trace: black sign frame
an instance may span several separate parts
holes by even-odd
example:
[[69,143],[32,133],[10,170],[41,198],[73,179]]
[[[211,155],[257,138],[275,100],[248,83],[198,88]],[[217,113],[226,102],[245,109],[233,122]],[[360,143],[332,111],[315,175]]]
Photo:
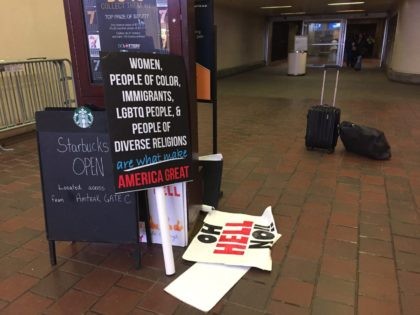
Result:
[[195,0],[194,3],[196,18],[196,24],[195,28],[196,38],[196,61],[201,65],[210,71],[211,80],[210,81],[210,99],[197,99],[202,102],[211,102],[215,96],[217,82],[213,79],[216,79],[216,52],[216,29],[214,25],[214,7],[213,0]]
[[[214,0],[194,0],[195,16],[196,16],[195,37],[196,58],[197,68],[197,77],[199,77],[198,73],[198,69],[201,68],[210,75],[210,79],[209,86],[205,86],[206,82],[197,82],[197,93],[199,102],[212,103],[212,110],[213,148],[213,152],[215,155],[218,151],[218,131],[217,129],[218,121],[217,78],[217,28],[214,24]],[[203,90],[209,90],[209,98],[201,97],[198,92],[199,86]]]

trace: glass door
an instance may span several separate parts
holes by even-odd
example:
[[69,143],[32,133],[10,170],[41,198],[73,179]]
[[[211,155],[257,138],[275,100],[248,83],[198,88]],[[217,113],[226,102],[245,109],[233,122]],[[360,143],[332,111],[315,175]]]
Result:
[[321,66],[327,64],[342,65],[344,52],[346,21],[344,20],[333,20],[327,21],[311,21],[305,22],[303,32],[308,38],[308,51],[307,62],[308,66]]

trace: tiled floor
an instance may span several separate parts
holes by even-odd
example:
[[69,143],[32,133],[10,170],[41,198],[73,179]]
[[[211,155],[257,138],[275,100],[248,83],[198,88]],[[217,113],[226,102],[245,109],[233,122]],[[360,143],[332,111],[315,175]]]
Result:
[[[357,72],[347,68],[342,71],[337,103],[342,110],[342,120],[349,120],[377,127],[385,131],[392,148],[393,156],[390,161],[381,162],[346,153],[339,142],[334,155],[305,150],[304,141],[307,108],[319,101],[321,70],[310,70],[306,76],[298,77],[287,76],[283,65],[258,70],[219,80],[219,151],[224,155],[223,192],[219,210],[260,215],[266,206],[271,205],[282,237],[272,250],[273,270],[268,272],[251,269],[211,312],[215,314],[315,314],[319,315],[364,314],[420,314],[420,87],[389,82],[381,71],[369,69]],[[143,247],[142,268],[136,271],[130,246],[57,242],[58,265],[54,268],[50,266],[45,236],[36,144],[34,135],[8,144],[16,150],[0,153],[0,314],[197,314],[201,313],[166,294],[162,289],[174,278],[165,276],[160,246]],[[211,104],[199,104],[200,154],[211,153]],[[183,248],[174,248],[178,275],[191,264],[181,260]]]

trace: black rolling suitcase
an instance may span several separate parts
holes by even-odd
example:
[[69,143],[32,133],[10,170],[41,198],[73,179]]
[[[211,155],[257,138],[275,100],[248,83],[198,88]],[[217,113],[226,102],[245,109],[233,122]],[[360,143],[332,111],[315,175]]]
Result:
[[[308,110],[307,119],[307,124],[305,140],[306,148],[309,150],[318,149],[322,149],[332,153],[334,150],[337,143],[338,135],[338,130],[340,122],[340,118],[341,110],[335,106],[335,104],[339,74],[339,66],[325,66],[324,69],[320,105],[313,106]],[[333,103],[331,106],[323,104],[325,84],[326,74],[328,68],[335,69],[337,70],[335,84]]]

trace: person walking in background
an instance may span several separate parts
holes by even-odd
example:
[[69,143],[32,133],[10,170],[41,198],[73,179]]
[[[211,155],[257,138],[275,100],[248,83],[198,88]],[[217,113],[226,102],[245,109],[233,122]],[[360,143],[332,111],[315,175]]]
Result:
[[364,34],[360,33],[359,32],[358,38],[356,41],[356,60],[354,65],[354,69],[358,71],[360,71],[362,67],[362,58],[365,56],[367,48],[366,41]]
[[369,34],[366,39],[367,50],[366,57],[373,58],[373,51],[375,42],[375,38],[370,34]]
[[357,40],[355,35],[354,35],[352,36],[351,37],[351,44],[350,42],[351,48],[350,46],[351,52],[351,57],[350,64],[353,69],[354,67],[357,59],[358,53]]

